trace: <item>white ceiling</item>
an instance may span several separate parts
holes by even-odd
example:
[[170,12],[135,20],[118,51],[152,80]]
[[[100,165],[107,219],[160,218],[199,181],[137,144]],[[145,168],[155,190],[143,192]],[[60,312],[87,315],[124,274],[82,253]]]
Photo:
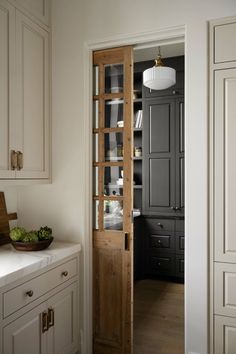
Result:
[[[152,47],[142,48],[134,48],[134,62],[137,62],[156,59],[158,52],[158,47],[156,46],[150,46]],[[164,45],[160,46],[161,52],[162,57],[164,58],[178,56],[184,55],[184,43],[176,43],[174,44]]]

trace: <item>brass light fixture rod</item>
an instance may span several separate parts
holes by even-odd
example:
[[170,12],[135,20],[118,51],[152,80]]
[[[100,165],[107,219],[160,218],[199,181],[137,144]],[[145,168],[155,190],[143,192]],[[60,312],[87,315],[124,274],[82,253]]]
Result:
[[164,66],[164,64],[162,60],[160,48],[160,45],[158,48],[158,52],[157,59],[155,59],[155,67],[162,66]]

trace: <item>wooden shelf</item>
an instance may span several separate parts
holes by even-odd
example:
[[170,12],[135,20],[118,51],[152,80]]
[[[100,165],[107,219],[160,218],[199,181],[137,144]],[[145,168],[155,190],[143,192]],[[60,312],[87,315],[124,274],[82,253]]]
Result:
[[[105,185],[106,188],[112,188],[110,189],[115,188],[119,189],[117,188],[122,189],[123,187],[123,185],[113,184],[115,185]],[[142,185],[138,185],[134,184],[133,187],[135,189],[142,189],[143,187]]]
[[135,103],[142,103],[143,101],[143,99],[141,98],[137,98],[132,101]]
[[134,185],[133,188],[136,189],[142,189],[144,187],[141,185]]
[[142,157],[133,157],[133,160],[136,161],[140,161],[144,158]]

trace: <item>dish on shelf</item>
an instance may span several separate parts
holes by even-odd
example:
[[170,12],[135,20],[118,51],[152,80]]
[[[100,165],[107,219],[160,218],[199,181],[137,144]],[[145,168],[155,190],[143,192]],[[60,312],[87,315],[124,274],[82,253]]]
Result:
[[117,124],[118,127],[124,127],[124,121],[118,121]]
[[119,178],[116,183],[118,184],[116,185],[123,186],[123,178]]
[[14,248],[19,251],[38,251],[43,250],[49,247],[53,240],[53,237],[47,240],[42,240],[35,242],[27,242],[13,241],[11,242]]

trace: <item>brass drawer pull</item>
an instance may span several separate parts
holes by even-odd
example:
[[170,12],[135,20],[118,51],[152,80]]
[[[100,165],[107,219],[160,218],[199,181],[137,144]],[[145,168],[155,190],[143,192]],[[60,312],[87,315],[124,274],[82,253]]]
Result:
[[54,310],[51,308],[49,308],[48,311],[48,328],[52,327],[53,325],[54,327]]
[[30,297],[32,297],[34,293],[32,292],[34,291],[30,290],[26,292],[26,295]]
[[62,274],[62,276],[67,277],[68,275],[68,271],[63,271]]
[[45,333],[48,329],[48,312],[46,311],[45,310],[42,314],[42,333]]
[[11,150],[11,169],[13,170],[17,169],[17,152],[15,150]]
[[19,170],[23,169],[23,153],[21,151],[17,151],[17,169]]

